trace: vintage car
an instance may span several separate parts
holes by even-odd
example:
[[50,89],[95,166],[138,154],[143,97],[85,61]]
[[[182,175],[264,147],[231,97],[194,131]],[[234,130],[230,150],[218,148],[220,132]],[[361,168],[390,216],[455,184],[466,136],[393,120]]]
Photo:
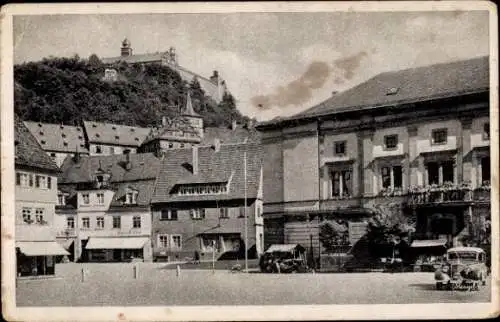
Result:
[[475,247],[455,247],[447,250],[444,262],[440,267],[436,269],[435,274],[436,288],[439,290],[446,288],[447,289],[456,289],[464,287],[479,289],[479,284],[485,285],[488,274],[488,269],[486,265],[486,255],[483,249]]
[[268,273],[300,273],[309,271],[306,261],[305,252],[305,248],[297,244],[276,244],[270,246],[261,257],[259,264],[261,272]]

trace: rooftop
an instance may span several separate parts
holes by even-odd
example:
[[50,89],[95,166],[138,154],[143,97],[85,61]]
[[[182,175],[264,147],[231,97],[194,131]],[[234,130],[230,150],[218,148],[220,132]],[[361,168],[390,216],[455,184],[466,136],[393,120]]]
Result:
[[489,91],[489,56],[471,59],[451,62],[382,73],[348,90],[334,95],[323,102],[303,112],[287,118],[280,118],[266,122],[263,122],[259,125],[272,125],[288,120],[295,120],[326,115],[357,111],[379,107],[399,105],[477,93]]
[[[262,164],[262,151],[260,146],[256,144],[223,144],[217,152],[213,146],[198,147],[198,174],[193,173],[193,149],[166,150],[159,173],[155,192],[152,199],[153,203],[185,201],[220,200],[243,199],[245,187],[244,182],[244,153],[247,152],[247,198],[256,198],[259,184]],[[225,182],[230,179],[229,194],[213,195],[182,195],[172,194],[174,186],[181,184],[192,184]]]
[[85,135],[82,127],[76,126],[71,126],[59,124],[40,123],[25,121],[24,123],[40,145],[45,151],[49,151],[71,153],[80,152],[84,153],[88,152],[86,145]]
[[17,115],[15,115],[15,122],[14,126],[15,130],[15,142],[16,146],[15,159],[15,167],[24,166],[38,169],[51,172],[58,172],[58,167],[42,148],[37,141]]
[[122,125],[107,123],[103,123],[91,121],[84,121],[84,125],[85,131],[88,137],[89,143],[96,143],[117,145],[126,146],[139,147],[145,139],[151,130],[150,128],[146,128]]

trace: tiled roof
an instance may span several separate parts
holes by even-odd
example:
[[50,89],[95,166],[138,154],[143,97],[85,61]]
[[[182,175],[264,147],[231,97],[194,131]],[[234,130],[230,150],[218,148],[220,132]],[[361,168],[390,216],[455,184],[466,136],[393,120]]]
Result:
[[58,167],[40,146],[34,136],[30,132],[23,122],[15,114],[15,142],[16,146],[15,163],[16,166],[24,166],[31,167],[48,171],[58,171]]
[[150,201],[154,190],[155,180],[143,180],[139,181],[127,182],[115,183],[111,185],[115,191],[111,204],[111,206],[117,207],[126,206],[124,203],[127,191],[129,189],[137,191],[138,193],[136,201],[138,206],[146,206],[150,205]]
[[131,181],[152,179],[156,178],[160,161],[153,153],[142,153],[134,154],[129,154],[131,166],[127,171],[125,166],[126,160],[126,155],[89,156],[82,156],[77,163],[73,158],[66,158],[61,167],[62,173],[59,180],[61,184],[92,182],[92,175],[101,167],[106,172],[111,174],[110,179],[111,182],[124,182]]
[[249,129],[242,127],[237,127],[233,129],[221,127],[207,127],[204,131],[204,136],[201,145],[212,145],[215,139],[219,139],[221,143],[227,144],[242,143],[246,142],[249,143],[260,143],[260,132],[259,132],[253,128]]
[[[170,150],[166,151],[164,157],[158,177],[155,192],[152,199],[152,203],[187,201],[220,200],[240,199],[244,198],[244,160],[243,156],[245,151],[247,152],[247,198],[256,198],[257,194],[260,177],[260,172],[262,165],[262,151],[260,146],[256,144],[232,144],[230,145],[220,145],[220,151],[216,152],[213,147],[198,147],[198,175],[194,176],[192,172],[192,149],[188,149]],[[220,179],[232,177],[228,194],[214,195],[182,196],[171,194],[173,188],[176,184],[183,183],[213,182],[214,178]]]
[[42,148],[46,151],[73,153],[77,151],[83,153],[88,152],[85,142],[85,135],[82,127],[55,124],[31,122],[25,121],[24,123],[31,133],[36,139]]
[[284,120],[301,118],[360,110],[376,107],[388,106],[463,95],[487,91],[489,90],[489,57],[481,57],[472,59],[389,72],[382,73],[344,92],[335,95],[323,102],[305,111],[291,117],[263,122],[259,125],[278,123]]
[[89,142],[90,143],[113,144],[111,145],[131,146],[136,147],[140,146],[150,131],[150,129],[109,123],[102,123],[90,121],[84,121],[84,126]]

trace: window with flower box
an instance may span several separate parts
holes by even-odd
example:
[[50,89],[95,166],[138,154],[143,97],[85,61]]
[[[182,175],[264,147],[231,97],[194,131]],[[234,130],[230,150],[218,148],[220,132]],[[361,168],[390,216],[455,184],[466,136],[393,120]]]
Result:
[[426,163],[427,171],[427,185],[441,185],[447,182],[451,183],[455,183],[455,178],[454,161],[446,160],[448,161],[430,162]]

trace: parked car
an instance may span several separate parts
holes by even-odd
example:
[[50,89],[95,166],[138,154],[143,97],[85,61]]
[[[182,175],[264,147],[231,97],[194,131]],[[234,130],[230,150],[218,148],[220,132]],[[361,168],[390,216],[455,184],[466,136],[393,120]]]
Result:
[[485,285],[489,271],[486,265],[486,254],[483,249],[475,247],[455,247],[447,250],[444,262],[435,272],[436,287],[438,290],[446,288],[449,289],[455,289],[463,287],[468,287],[479,288],[479,284]]
[[259,265],[261,272],[270,273],[297,273],[309,271],[306,261],[305,252],[305,248],[297,244],[276,244],[270,246],[260,258]]

